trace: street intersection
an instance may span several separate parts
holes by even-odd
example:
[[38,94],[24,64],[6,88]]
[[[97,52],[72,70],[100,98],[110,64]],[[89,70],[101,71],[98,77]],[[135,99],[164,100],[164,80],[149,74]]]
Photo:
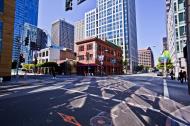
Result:
[[[43,77],[36,79],[24,79],[7,86],[5,83],[0,89],[0,125],[3,126],[186,126],[190,125],[190,97],[187,93],[187,85],[167,79],[165,81],[162,77],[157,77],[153,74],[146,75],[124,75],[118,76],[96,77],[92,76],[88,77],[76,76],[59,76],[55,79],[48,77]],[[12,87],[11,85],[17,85]]]

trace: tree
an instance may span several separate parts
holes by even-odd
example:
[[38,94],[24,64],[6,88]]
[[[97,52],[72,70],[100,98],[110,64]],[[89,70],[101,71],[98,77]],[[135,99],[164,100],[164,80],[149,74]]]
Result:
[[36,66],[33,64],[23,64],[23,68],[27,70],[30,70],[34,68]]
[[170,54],[168,50],[165,50],[162,55],[162,57],[161,55],[158,59],[157,69],[162,69],[163,71],[164,68],[164,64],[165,66],[164,61],[165,58],[166,62],[166,69],[173,69],[174,68]]
[[137,72],[141,72],[144,68],[144,66],[142,65],[138,66],[137,65],[136,70]]

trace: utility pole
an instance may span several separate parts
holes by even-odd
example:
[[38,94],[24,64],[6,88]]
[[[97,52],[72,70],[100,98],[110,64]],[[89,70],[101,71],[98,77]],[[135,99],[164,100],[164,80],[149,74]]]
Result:
[[190,96],[190,0],[184,0],[187,2],[185,3],[186,7],[185,5],[186,11],[186,21],[187,29],[186,27],[187,37],[187,43],[186,41],[187,47],[187,68],[188,82],[188,92]]

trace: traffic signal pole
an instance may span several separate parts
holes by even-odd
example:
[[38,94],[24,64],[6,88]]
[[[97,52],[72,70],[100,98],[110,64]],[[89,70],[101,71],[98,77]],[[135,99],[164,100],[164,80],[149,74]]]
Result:
[[190,96],[190,0],[184,0],[186,1],[185,6],[186,4],[186,22],[187,26],[186,30],[187,34],[187,43],[186,41],[187,47],[187,68],[188,82],[188,92]]
[[17,62],[16,73],[16,77],[18,80],[19,76],[18,71],[20,62],[20,58],[21,50],[22,43],[21,40],[22,42],[21,37],[21,26],[19,26],[19,35],[18,42],[18,46],[19,54],[18,52],[19,56],[17,58]]

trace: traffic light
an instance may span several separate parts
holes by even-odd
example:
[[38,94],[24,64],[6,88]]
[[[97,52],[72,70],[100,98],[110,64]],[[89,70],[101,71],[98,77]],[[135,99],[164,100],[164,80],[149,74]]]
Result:
[[25,46],[28,46],[29,44],[29,37],[26,37],[25,40]]
[[24,63],[25,62],[25,58],[24,58],[23,54],[20,54],[19,61],[20,63]]
[[65,9],[66,11],[71,10],[72,10],[72,4],[73,0],[66,0]]
[[87,0],[77,0],[77,5],[81,4],[83,2]]

